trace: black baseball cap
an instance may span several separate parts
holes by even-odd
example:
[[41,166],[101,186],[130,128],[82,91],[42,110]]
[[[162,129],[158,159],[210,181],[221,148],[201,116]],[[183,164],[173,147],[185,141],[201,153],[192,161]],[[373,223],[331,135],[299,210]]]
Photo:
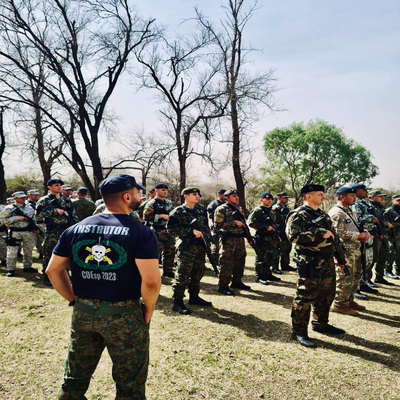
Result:
[[118,174],[120,175],[115,175],[107,178],[100,182],[99,186],[99,190],[101,194],[106,193],[116,193],[125,191],[131,189],[135,187],[140,190],[145,190],[145,188],[137,183],[134,177],[126,174]]

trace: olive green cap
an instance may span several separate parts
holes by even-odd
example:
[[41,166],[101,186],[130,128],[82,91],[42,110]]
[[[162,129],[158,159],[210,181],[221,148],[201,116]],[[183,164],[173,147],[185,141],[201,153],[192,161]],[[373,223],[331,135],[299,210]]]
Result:
[[387,194],[382,192],[381,190],[372,190],[370,191],[369,191],[368,195],[369,197],[374,196],[387,196]]
[[183,189],[181,193],[182,196],[186,194],[197,193],[200,195],[201,195],[201,194],[199,189],[195,187],[187,187]]

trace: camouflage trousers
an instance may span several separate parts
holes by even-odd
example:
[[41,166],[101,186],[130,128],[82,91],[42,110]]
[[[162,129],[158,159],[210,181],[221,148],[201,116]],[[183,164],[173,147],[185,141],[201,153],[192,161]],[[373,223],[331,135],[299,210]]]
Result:
[[192,245],[189,250],[183,251],[178,249],[177,256],[177,268],[175,274],[175,279],[172,284],[173,294],[173,298],[178,301],[183,300],[186,287],[187,287],[190,295],[198,295],[200,291],[200,283],[205,271],[205,250],[203,246]]
[[[39,253],[42,254],[42,249],[44,238],[44,236],[40,234],[36,236],[38,237],[37,238],[36,247]],[[46,225],[43,223],[37,223],[38,227],[40,228],[42,232],[45,232],[46,228]]]
[[299,335],[307,335],[308,326],[311,312],[311,306],[313,306],[313,316],[312,325],[317,329],[323,329],[328,325],[330,307],[334,299],[336,287],[335,282],[335,265],[332,257],[326,260],[319,260],[313,279],[301,278],[298,279],[296,293],[292,305],[292,310],[291,315],[292,319],[293,333]]
[[366,247],[365,249],[366,259],[366,263],[365,274],[363,270],[361,270],[360,285],[364,285],[368,283],[366,282],[372,278],[372,268],[374,263],[373,260],[373,248],[371,247]]
[[[64,380],[58,396],[59,400],[79,400],[86,399],[85,393],[105,347],[106,347],[113,363],[112,375],[116,385],[116,400],[145,399],[145,385],[147,377],[149,358],[149,324],[145,324],[140,305],[137,301],[117,302],[101,302],[97,300],[78,299],[73,311],[71,327],[71,334],[68,355],[65,367]],[[79,309],[82,305],[90,310],[84,312]],[[123,310],[115,310],[115,307],[121,308]],[[114,309],[117,314],[112,314]]]
[[173,272],[174,267],[175,251],[175,238],[166,232],[157,232],[158,241],[159,253],[161,260],[164,273],[169,273]]
[[4,232],[0,232],[0,262],[4,260],[6,260],[7,252],[7,246],[3,237],[6,233],[5,230]]
[[52,253],[53,250],[57,243],[60,236],[64,230],[52,230],[54,231],[47,232],[45,233],[43,242],[42,246],[43,262],[43,270],[42,268],[43,274],[46,269],[51,257]]
[[393,264],[395,264],[395,271],[396,275],[400,275],[400,239],[396,239],[396,246],[398,250],[396,251],[395,247],[392,241],[389,241],[389,254],[390,256],[389,261],[386,267],[386,272],[393,273]]
[[219,287],[227,287],[231,281],[234,283],[239,283],[243,277],[246,257],[246,251],[244,238],[227,237],[224,241],[220,240],[221,248],[219,261],[220,267],[219,284],[218,282]]
[[361,275],[361,252],[359,246],[356,248],[351,248],[351,251],[346,251],[345,255],[349,263],[348,267],[350,274],[349,276],[346,276],[343,270],[340,266],[336,265],[336,293],[334,303],[334,305],[341,307],[349,307],[349,301],[354,300],[354,294],[358,288],[359,282]]
[[220,248],[220,236],[218,232],[219,231],[216,231],[212,230],[212,252],[215,259],[216,260],[220,259],[219,258]]
[[292,248],[292,244],[291,243],[287,238],[283,238],[279,244],[279,250],[277,245],[276,250],[274,254],[274,258],[272,263],[272,267],[278,269],[279,267],[279,261],[280,263],[281,269],[284,269],[290,266],[290,253]]
[[271,238],[267,237],[262,237],[257,242],[257,248],[255,260],[255,270],[256,280],[260,279],[265,280],[271,275],[271,266],[273,265],[273,261],[276,254],[276,246],[274,242]]
[[[377,238],[374,239],[373,250],[373,256],[375,272],[375,277],[383,277],[387,268],[387,264],[389,263],[389,256],[386,252],[384,247],[381,241]],[[371,270],[371,274],[372,276],[372,272]]]
[[[12,232],[12,237],[16,239],[21,241],[21,247],[23,251],[23,268],[27,269],[32,267],[32,256],[33,248],[36,243],[36,233],[29,231],[25,231],[17,232]],[[17,257],[18,256],[19,246],[7,246],[7,271],[13,271],[16,269]]]

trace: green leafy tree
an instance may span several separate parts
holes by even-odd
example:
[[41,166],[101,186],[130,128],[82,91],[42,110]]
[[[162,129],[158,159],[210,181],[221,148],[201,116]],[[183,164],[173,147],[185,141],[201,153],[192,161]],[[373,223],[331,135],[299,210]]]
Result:
[[324,185],[326,189],[343,186],[347,183],[362,182],[367,182],[378,174],[378,167],[371,162],[372,155],[365,147],[351,139],[346,138],[341,129],[322,120],[310,121],[306,126],[302,123],[294,123],[287,127],[274,129],[266,134],[264,138],[264,148],[270,168],[280,170],[282,176],[287,176],[286,190],[293,194],[297,203],[301,187],[307,184],[316,183]]

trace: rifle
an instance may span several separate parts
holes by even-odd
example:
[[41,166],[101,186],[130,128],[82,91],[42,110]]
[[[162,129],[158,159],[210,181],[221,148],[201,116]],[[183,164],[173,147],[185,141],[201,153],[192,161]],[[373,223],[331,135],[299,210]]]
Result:
[[310,222],[314,224],[321,221],[325,229],[329,230],[333,235],[332,242],[334,249],[334,255],[336,259],[339,266],[343,268],[343,273],[344,271],[345,276],[349,276],[350,274],[347,264],[345,254],[344,254],[342,245],[336,231],[333,227],[329,225],[325,215],[323,214]]
[[28,224],[27,228],[31,228],[34,231],[39,231],[39,234],[43,236],[44,234],[44,233],[39,227],[33,219],[24,214],[20,208],[16,206],[14,206],[14,207],[11,211],[17,214],[17,215],[25,217],[29,223]]
[[258,249],[257,247],[255,238],[252,236],[249,228],[245,220],[240,212],[236,210],[231,214],[234,219],[243,223],[242,227],[244,231],[245,236],[248,242],[254,249],[257,254]]
[[382,240],[380,240],[382,244],[382,246],[385,252],[387,257],[389,257],[390,253],[389,252],[389,248],[388,244],[387,239],[385,236],[383,226],[383,222],[379,220],[376,215],[374,211],[374,207],[372,205],[368,206],[367,205],[367,210],[378,219],[378,224],[375,224],[377,230],[377,234],[381,237],[382,237]]
[[269,215],[266,219],[267,222],[269,219],[269,227],[270,225],[273,229],[273,231],[272,233],[274,238],[276,242],[278,251],[280,252],[280,240],[281,240],[278,229],[279,227],[279,226],[275,224],[270,216]]
[[59,208],[63,210],[66,217],[70,226],[74,225],[75,223],[73,219],[66,210],[62,207],[57,198],[55,198],[51,200],[50,201],[48,204],[54,203],[55,204],[55,208]]
[[219,274],[218,268],[218,264],[213,255],[209,244],[207,238],[206,240],[206,236],[200,227],[200,226],[197,219],[193,219],[190,223],[189,225],[193,226],[194,228],[195,229],[201,232],[203,236],[202,238],[203,244],[204,244],[206,253],[211,265],[212,265],[215,275],[218,276]]

